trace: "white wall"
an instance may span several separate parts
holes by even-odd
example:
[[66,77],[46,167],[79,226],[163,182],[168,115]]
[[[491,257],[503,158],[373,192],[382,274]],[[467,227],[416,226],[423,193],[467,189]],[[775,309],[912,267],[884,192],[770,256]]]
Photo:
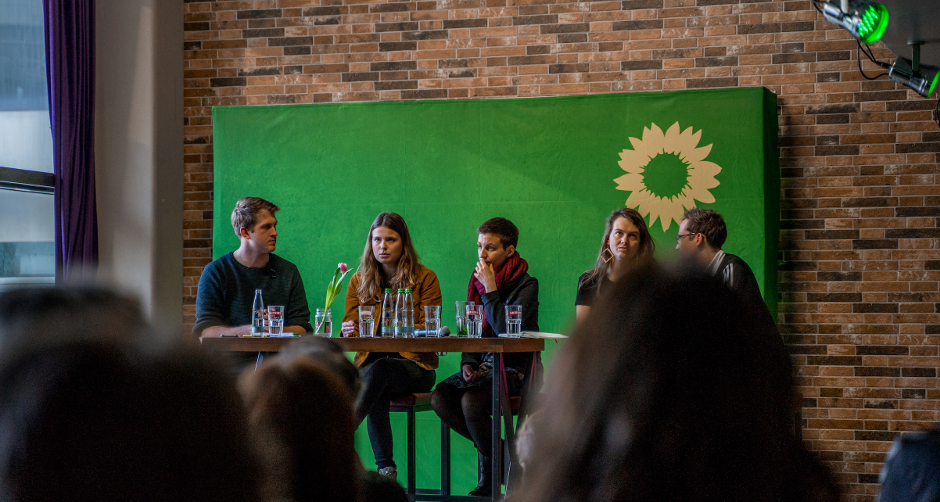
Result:
[[99,278],[124,292],[137,296],[153,321],[163,326],[179,329],[182,324],[183,95],[183,0],[98,0],[96,4],[96,105],[95,150],[97,203],[99,227]]

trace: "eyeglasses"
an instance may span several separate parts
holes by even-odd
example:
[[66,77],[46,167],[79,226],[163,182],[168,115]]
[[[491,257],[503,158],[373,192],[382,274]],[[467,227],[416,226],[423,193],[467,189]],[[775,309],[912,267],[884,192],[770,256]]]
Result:
[[687,234],[681,234],[677,235],[675,239],[677,245],[680,244],[681,240],[687,237],[693,237],[699,234],[697,233],[691,233]]

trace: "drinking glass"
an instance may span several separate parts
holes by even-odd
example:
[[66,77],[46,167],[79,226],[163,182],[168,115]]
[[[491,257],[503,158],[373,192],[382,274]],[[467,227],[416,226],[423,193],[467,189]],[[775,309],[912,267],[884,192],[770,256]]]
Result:
[[508,337],[516,338],[521,337],[521,328],[522,316],[521,305],[505,305],[506,321],[506,333]]
[[285,306],[281,305],[270,305],[267,307],[268,321],[268,332],[270,336],[279,336],[283,335]]
[[467,337],[466,314],[466,305],[474,302],[460,301],[456,301],[456,331],[454,334],[461,337]]
[[359,323],[359,337],[374,337],[374,306],[360,306],[358,307]]
[[317,308],[315,314],[315,327],[314,335],[330,337],[331,335],[332,329],[331,311],[328,309],[323,309]]
[[467,302],[465,309],[466,318],[467,336],[471,338],[482,338],[482,325],[484,312],[483,305],[476,305],[472,302]]
[[428,333],[427,336],[440,336],[441,314],[441,306],[424,306],[425,322],[425,331]]

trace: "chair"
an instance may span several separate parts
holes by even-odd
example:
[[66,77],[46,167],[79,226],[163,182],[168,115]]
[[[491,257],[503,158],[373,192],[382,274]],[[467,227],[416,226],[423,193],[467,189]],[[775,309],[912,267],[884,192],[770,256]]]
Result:
[[[402,412],[407,413],[406,420],[407,464],[408,474],[406,482],[406,493],[411,496],[419,494],[451,495],[450,444],[450,428],[441,420],[441,489],[416,489],[416,453],[415,440],[416,432],[415,417],[417,412],[432,410],[431,403],[431,393],[414,393],[393,397],[390,402],[390,412]],[[525,415],[522,405],[523,401],[520,396],[512,396],[509,400],[513,415],[518,415],[521,409]],[[506,444],[503,449],[508,449],[511,445]],[[508,472],[504,472],[504,477],[508,477]],[[507,466],[506,471],[511,469]]]
[[408,474],[406,484],[406,492],[412,496],[420,492],[446,495],[450,495],[450,445],[449,428],[441,420],[441,490],[417,490],[416,485],[416,459],[415,436],[416,432],[415,421],[415,412],[432,410],[431,403],[431,393],[415,393],[392,397],[390,404],[390,412],[403,412],[407,413],[406,421],[407,425],[407,464]]

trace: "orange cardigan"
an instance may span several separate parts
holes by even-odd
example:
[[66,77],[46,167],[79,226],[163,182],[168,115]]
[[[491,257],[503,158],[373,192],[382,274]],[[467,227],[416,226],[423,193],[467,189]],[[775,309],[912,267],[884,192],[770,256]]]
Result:
[[[424,329],[424,305],[442,305],[442,296],[440,286],[435,273],[421,264],[417,265],[415,284],[412,288],[412,293],[414,301],[415,329]],[[356,272],[351,278],[347,287],[347,291],[343,321],[354,321],[354,332],[351,336],[359,336],[358,315],[358,306],[363,305],[372,305],[376,307],[374,328],[378,331],[380,327],[382,297],[380,296],[367,303],[360,303],[357,293],[360,280],[360,273]],[[438,368],[439,360],[437,353],[423,353],[401,352],[401,356],[413,361],[426,370],[432,370]],[[354,362],[357,367],[362,365],[370,352],[357,352]]]

